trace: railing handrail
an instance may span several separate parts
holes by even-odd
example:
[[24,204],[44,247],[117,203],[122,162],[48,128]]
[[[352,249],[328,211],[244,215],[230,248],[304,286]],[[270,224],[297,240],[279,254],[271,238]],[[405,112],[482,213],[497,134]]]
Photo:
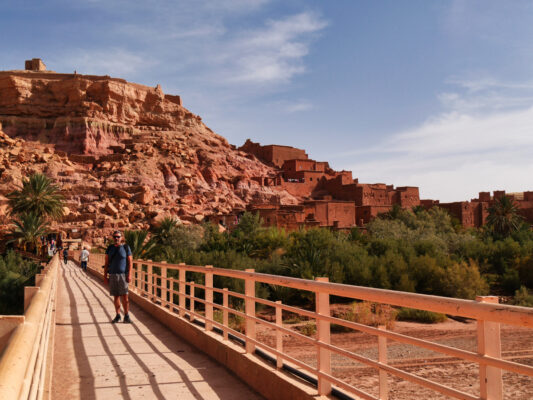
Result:
[[59,255],[55,255],[50,262],[46,274],[41,282],[39,290],[35,294],[24,315],[24,323],[18,326],[11,335],[8,343],[0,357],[0,399],[14,399],[27,398],[30,392],[41,391],[43,383],[38,381],[42,378],[42,371],[38,371],[36,364],[45,362],[46,355],[40,354],[47,344],[43,340],[48,338],[49,320],[47,326],[47,320],[50,316],[51,309],[50,303],[54,298],[54,294],[56,287],[56,280],[59,263]]
[[[504,304],[481,303],[477,301],[423,294],[390,290],[329,282],[323,282],[293,277],[210,267],[209,271],[215,275],[239,279],[252,279],[258,282],[289,287],[314,292],[326,292],[331,295],[392,305],[400,307],[405,307],[419,309],[473,319],[480,319],[524,327],[533,328],[533,308],[522,307]],[[205,273],[207,269],[205,266],[196,266],[184,264],[171,264],[139,259],[135,259],[134,263],[175,270],[184,269],[191,272]]]
[[[387,375],[395,376],[458,399],[502,399],[502,370],[509,371],[533,377],[533,367],[503,358],[501,354],[500,323],[533,328],[533,309],[500,304],[495,296],[478,297],[476,301],[348,285],[328,282],[326,278],[319,278],[315,281],[292,277],[257,273],[253,270],[237,270],[180,264],[171,264],[149,260],[135,259],[131,279],[132,291],[163,308],[168,307],[171,312],[177,312],[180,317],[188,317],[189,321],[203,320],[207,331],[212,331],[214,326],[222,331],[223,340],[228,340],[228,333],[244,341],[246,353],[253,354],[256,348],[276,359],[276,367],[296,367],[315,375],[318,382],[318,395],[332,394],[332,384],[364,399],[388,399]],[[435,312],[475,319],[477,323],[477,352],[449,346],[387,330],[385,326],[374,327],[330,316],[330,295],[347,298]],[[400,369],[387,363],[387,340],[417,346],[468,362],[478,363],[479,368],[480,396],[464,392]],[[379,370],[379,398],[371,395],[332,375],[331,354],[336,354]],[[377,361],[331,344],[331,324],[335,324],[376,336],[379,344]],[[293,288],[314,293],[316,310],[311,311],[257,297],[255,286],[257,282]],[[312,345],[316,348],[317,362],[316,368],[283,352],[283,336],[288,334]],[[316,338],[311,338],[287,328],[283,323],[282,310],[315,319],[317,329]],[[228,277],[244,281],[244,294],[222,288],[213,287],[213,276]],[[256,327],[257,323],[276,332],[276,348],[256,339]],[[276,309],[276,323],[268,322],[255,315],[255,306],[259,302]],[[228,323],[229,313],[244,319],[244,334],[235,330]],[[102,255],[93,254],[88,267],[102,277]],[[245,309],[239,311],[229,305],[227,297],[235,297],[244,301]],[[204,285],[187,280],[187,272],[199,273],[205,277]],[[215,321],[213,309],[223,312],[223,322]],[[223,295],[222,304],[218,303],[213,297],[214,292]],[[195,303],[204,308],[204,315],[195,310]],[[170,269],[179,272],[174,278],[167,275]],[[203,298],[195,295],[195,289],[203,289]]]

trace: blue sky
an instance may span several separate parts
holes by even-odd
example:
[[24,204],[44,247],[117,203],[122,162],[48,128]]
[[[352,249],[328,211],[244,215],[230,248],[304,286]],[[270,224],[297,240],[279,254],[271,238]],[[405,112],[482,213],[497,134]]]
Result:
[[257,0],[214,0],[164,1],[90,0],[0,1],[1,70],[22,69],[25,58],[42,57],[49,68],[59,72],[106,74],[153,86],[160,83],[166,93],[181,94],[186,107],[203,118],[205,124],[238,146],[248,138],[266,144],[274,143],[304,147],[312,158],[329,161],[334,169],[350,169],[361,182],[380,182],[421,187],[421,197],[453,201],[474,198],[479,191],[502,189],[509,191],[533,190],[533,2],[516,0],[512,2],[484,0],[457,1]]

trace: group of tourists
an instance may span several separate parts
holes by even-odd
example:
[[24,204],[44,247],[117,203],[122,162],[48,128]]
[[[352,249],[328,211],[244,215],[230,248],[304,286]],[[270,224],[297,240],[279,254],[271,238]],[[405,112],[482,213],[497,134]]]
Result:
[[41,246],[42,252],[46,251],[49,257],[51,257],[59,251],[63,250],[63,244],[60,236],[58,236],[56,241],[55,236],[49,237],[41,236]]

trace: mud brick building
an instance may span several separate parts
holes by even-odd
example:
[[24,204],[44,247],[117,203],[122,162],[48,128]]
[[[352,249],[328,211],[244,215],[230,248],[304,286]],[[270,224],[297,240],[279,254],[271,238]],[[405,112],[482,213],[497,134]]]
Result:
[[[351,171],[335,171],[325,162],[310,159],[304,150],[287,146],[271,145],[262,145],[248,140],[239,149],[275,168],[276,172],[267,176],[256,176],[251,178],[261,186],[284,190],[298,200],[298,205],[287,205],[275,203],[260,204],[256,203],[249,204],[246,209],[239,209],[227,215],[213,215],[211,220],[221,222],[231,228],[232,224],[236,224],[240,215],[246,210],[259,213],[266,225],[294,229],[304,226],[321,226],[342,229],[364,225],[381,214],[389,211],[395,204],[407,210],[420,205],[427,209],[437,206],[446,210],[466,227],[482,227],[486,222],[489,208],[496,200],[505,195],[505,191],[480,192],[478,198],[468,201],[441,203],[437,200],[420,200],[419,188],[406,186],[396,187],[382,183],[360,183],[358,179],[353,177]],[[515,200],[521,214],[527,222],[533,224],[533,191],[507,194]]]
[[39,58],[33,58],[33,59],[25,61],[25,70],[30,71],[46,71],[46,66],[43,61]]
[[[466,201],[447,203],[441,203],[437,200],[422,200],[421,204],[424,208],[428,209],[434,206],[440,207],[448,211],[453,217],[457,218],[464,227],[480,227],[484,225],[488,216],[489,207],[497,200],[506,195],[507,192],[501,191],[494,191],[492,197],[490,192],[480,192],[477,198]],[[518,207],[519,213],[528,224],[533,224],[533,191],[527,191],[519,193],[509,193],[507,195],[513,199]]]
[[[266,163],[277,168],[277,174],[269,176],[260,176],[252,178],[261,186],[285,190],[300,201],[298,205],[266,204],[253,204],[248,207],[249,211],[260,213],[265,225],[296,229],[302,226],[320,226],[344,229],[358,225],[362,226],[381,213],[387,212],[396,204],[404,208],[411,208],[420,204],[418,187],[397,187],[380,183],[374,184],[364,184],[353,178],[351,171],[334,171],[327,162],[310,160],[305,150],[287,146],[271,145],[263,146],[248,140],[239,150],[244,151]],[[226,226],[231,225],[228,221],[236,221],[239,211],[226,216],[213,216],[213,220],[223,221]]]
[[268,164],[270,164],[276,167],[281,168],[285,160],[296,159],[301,159],[305,160],[309,157],[303,150],[288,146],[272,145],[261,146],[259,143],[255,143],[248,139],[248,140],[238,149],[254,155],[260,160]]

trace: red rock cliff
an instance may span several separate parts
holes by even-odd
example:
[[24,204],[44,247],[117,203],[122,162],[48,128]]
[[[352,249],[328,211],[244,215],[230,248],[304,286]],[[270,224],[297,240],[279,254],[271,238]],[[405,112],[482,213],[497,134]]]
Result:
[[205,214],[226,212],[254,201],[291,204],[297,200],[284,191],[274,188],[260,187],[251,177],[272,175],[274,170],[250,155],[238,150],[203,124],[202,119],[183,107],[179,96],[165,95],[159,86],[153,88],[110,77],[26,71],[4,71],[0,76],[0,197],[21,184],[21,178],[32,172],[43,172],[59,183],[67,200],[68,214],[58,228],[77,227],[89,240],[115,228],[147,228],[149,224],[165,215],[175,215],[185,220],[201,220]]

